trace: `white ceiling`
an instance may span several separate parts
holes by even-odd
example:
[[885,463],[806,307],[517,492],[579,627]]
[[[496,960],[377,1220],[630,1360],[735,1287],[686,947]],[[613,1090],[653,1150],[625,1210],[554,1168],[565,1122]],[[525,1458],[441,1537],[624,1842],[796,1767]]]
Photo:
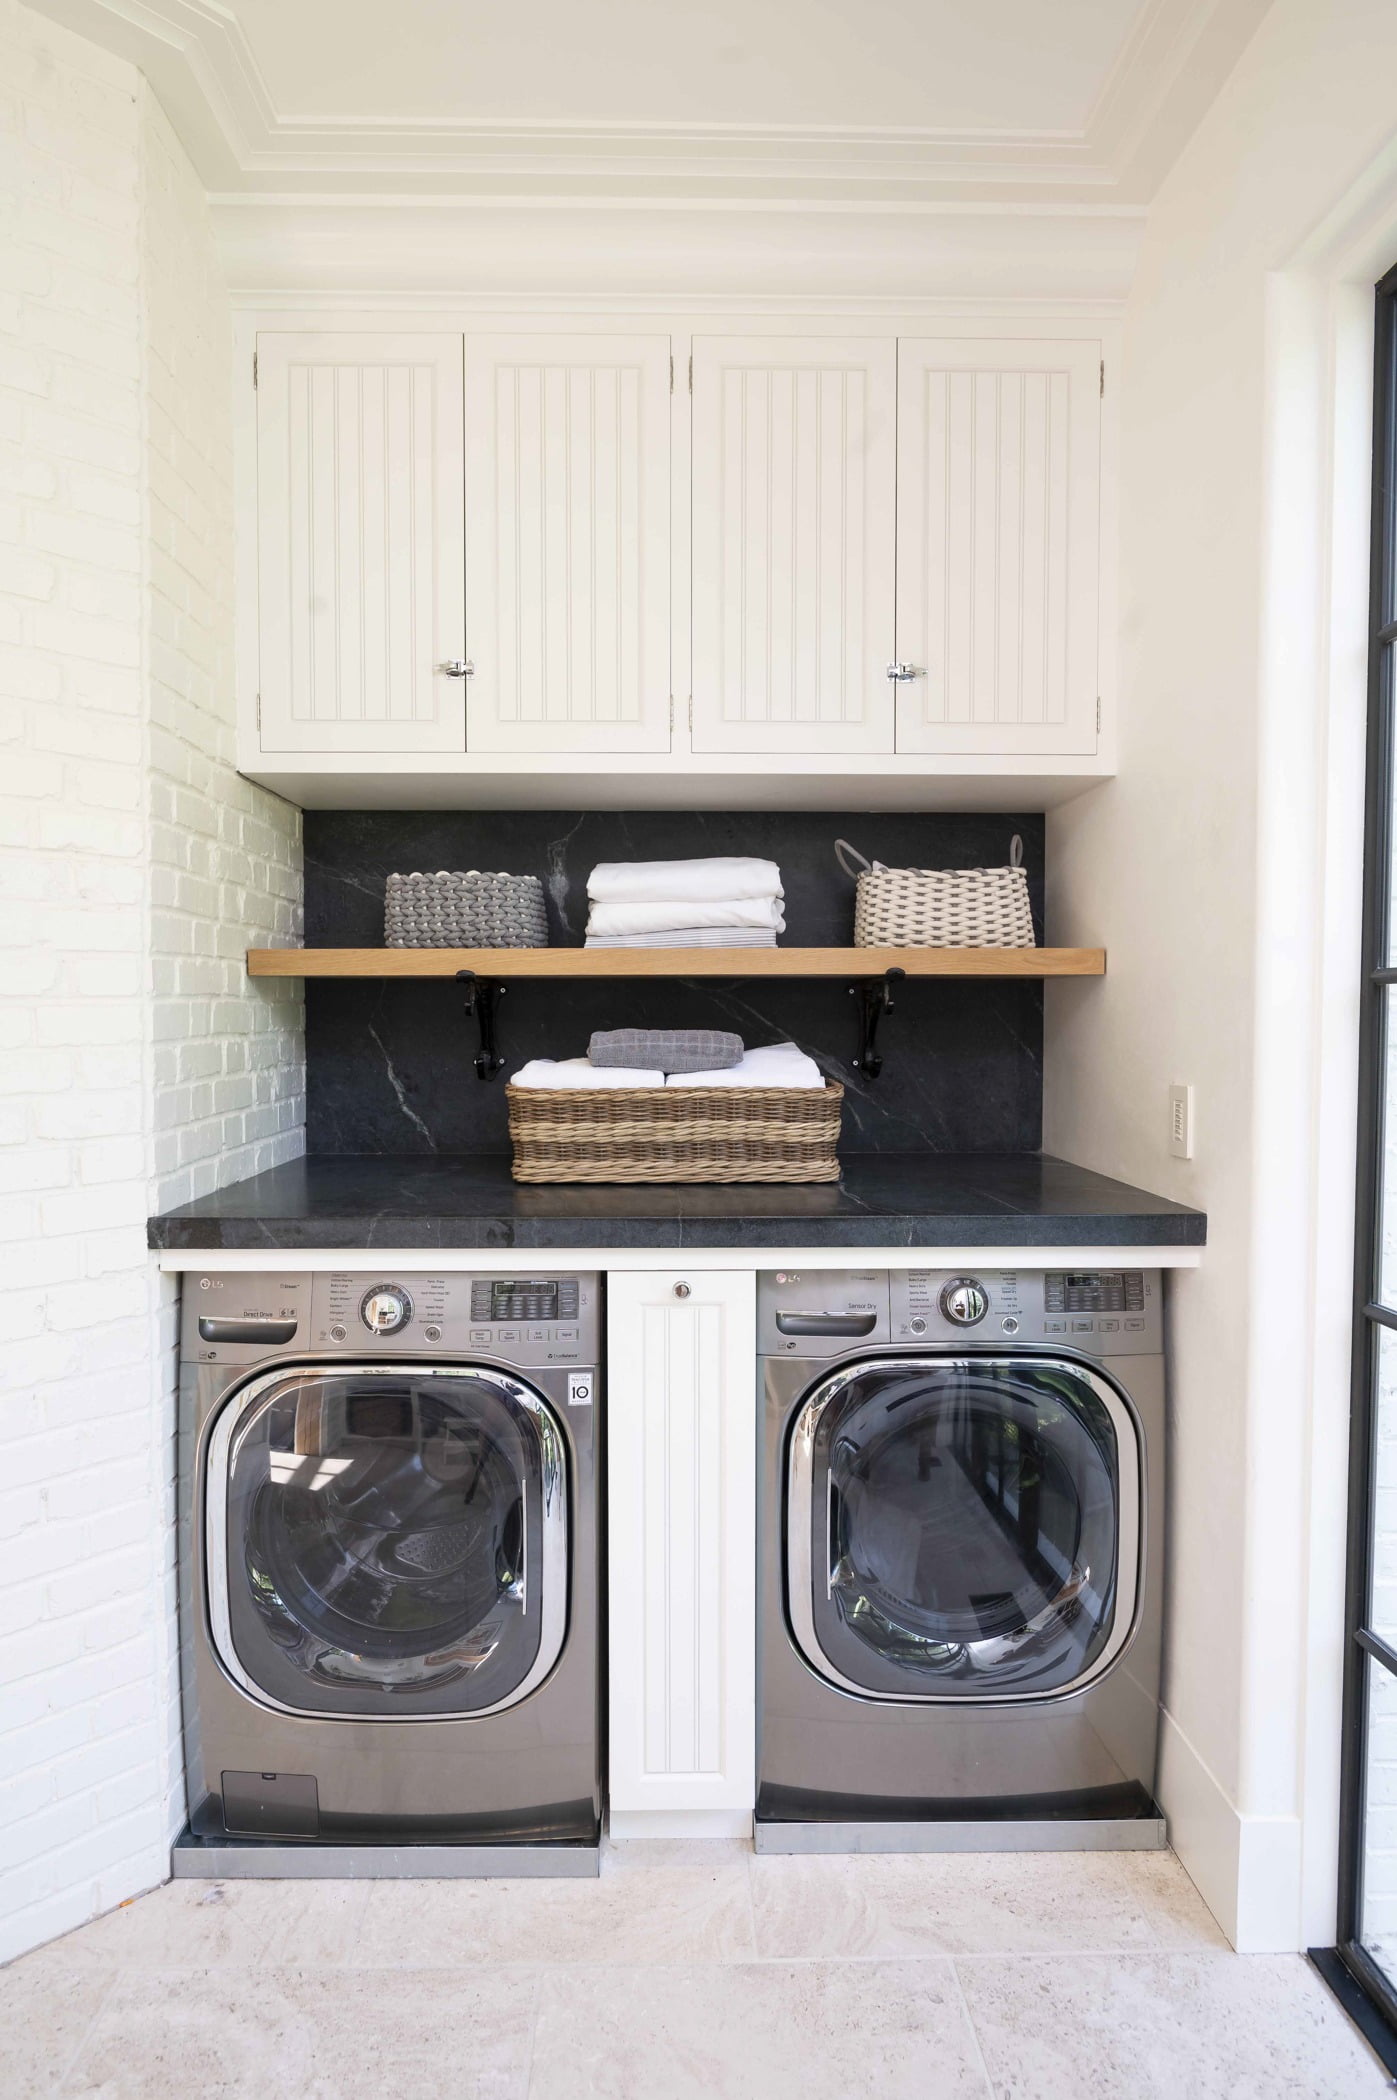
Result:
[[451,0],[238,0],[233,9],[274,107],[291,124],[453,125],[909,129],[944,133],[1081,132],[1148,0],[805,0],[531,0],[525,5],[467,5]]
[[488,200],[809,205],[902,210],[957,204],[1139,207],[1189,136],[1270,0],[512,0],[32,0],[42,11],[134,59],[148,74],[211,190],[228,195],[450,195]]

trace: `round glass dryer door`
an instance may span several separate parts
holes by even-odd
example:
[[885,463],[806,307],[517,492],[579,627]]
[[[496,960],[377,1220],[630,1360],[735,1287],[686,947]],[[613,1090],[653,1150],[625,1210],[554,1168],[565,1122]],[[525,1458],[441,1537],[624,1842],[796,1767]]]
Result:
[[961,1359],[903,1358],[869,1362],[834,1373],[814,1388],[796,1414],[789,1445],[786,1518],[788,1606],[796,1644],[817,1672],[844,1688],[877,1699],[978,1702],[1058,1696],[1083,1687],[1106,1669],[1130,1637],[1140,1568],[1143,1469],[1138,1430],[1130,1407],[1106,1377],[1066,1360],[985,1357]]
[[418,1718],[485,1714],[523,1699],[553,1667],[566,1627],[568,1551],[565,1454],[562,1431],[544,1398],[515,1377],[484,1367],[355,1367],[267,1374],[235,1395],[213,1427],[205,1465],[206,1564],[212,1634],[223,1665],[250,1694],[284,1711],[316,1716]]

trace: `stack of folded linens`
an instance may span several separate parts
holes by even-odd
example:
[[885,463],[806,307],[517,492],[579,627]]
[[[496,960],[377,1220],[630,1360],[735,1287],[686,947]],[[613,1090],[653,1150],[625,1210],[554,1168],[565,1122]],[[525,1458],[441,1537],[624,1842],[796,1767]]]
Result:
[[588,947],[772,947],[785,926],[780,868],[769,860],[739,857],[711,857],[706,859],[597,864],[587,882],[590,909],[585,942]]
[[[705,1071],[686,1068],[666,1070],[659,1065],[598,1065],[592,1056],[560,1060],[532,1059],[511,1077],[510,1087],[556,1091],[605,1091],[675,1087],[700,1088],[716,1087],[820,1090],[826,1083],[816,1062],[790,1041],[743,1052],[740,1045],[737,1060]],[[660,1032],[634,1031],[637,1035]]]

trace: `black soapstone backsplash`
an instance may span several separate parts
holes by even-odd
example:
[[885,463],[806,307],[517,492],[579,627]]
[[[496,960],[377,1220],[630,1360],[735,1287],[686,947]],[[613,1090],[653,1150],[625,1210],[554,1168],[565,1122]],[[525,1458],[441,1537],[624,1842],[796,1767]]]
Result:
[[[1038,980],[908,979],[879,1027],[884,1069],[872,1083],[851,1069],[858,1040],[857,1007],[844,979],[694,979],[532,980],[507,976],[497,1015],[506,1071],[487,1085],[474,1074],[475,1030],[452,980],[307,980],[308,1149],[314,1153],[508,1153],[505,1080],[527,1057],[584,1055],[593,1030],[621,1026],[722,1027],[739,1031],[748,1047],[792,1038],[846,1087],[843,1152],[1025,1152],[1041,1143],[1042,986]],[[404,813],[307,811],[304,816],[305,938],[309,946],[382,946],[385,877],[391,872],[479,869],[538,875],[544,882],[553,945],[581,945],[587,914],[586,879],[596,862],[743,854],[773,859],[782,869],[787,924],[782,946],[850,946],[854,889],[835,861],[832,843],[841,836],[886,865],[957,868],[1005,865],[1014,833],[1022,836],[1037,936],[1042,940],[1044,818],[1040,815],[645,812],[496,812]]]

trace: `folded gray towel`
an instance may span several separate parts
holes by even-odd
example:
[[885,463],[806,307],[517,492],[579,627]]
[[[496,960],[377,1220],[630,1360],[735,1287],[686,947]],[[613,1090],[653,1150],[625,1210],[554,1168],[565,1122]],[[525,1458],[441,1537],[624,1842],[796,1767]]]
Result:
[[592,1066],[658,1068],[667,1074],[712,1071],[736,1066],[745,1054],[742,1038],[734,1033],[702,1029],[674,1030],[629,1028],[592,1033],[587,1056]]

